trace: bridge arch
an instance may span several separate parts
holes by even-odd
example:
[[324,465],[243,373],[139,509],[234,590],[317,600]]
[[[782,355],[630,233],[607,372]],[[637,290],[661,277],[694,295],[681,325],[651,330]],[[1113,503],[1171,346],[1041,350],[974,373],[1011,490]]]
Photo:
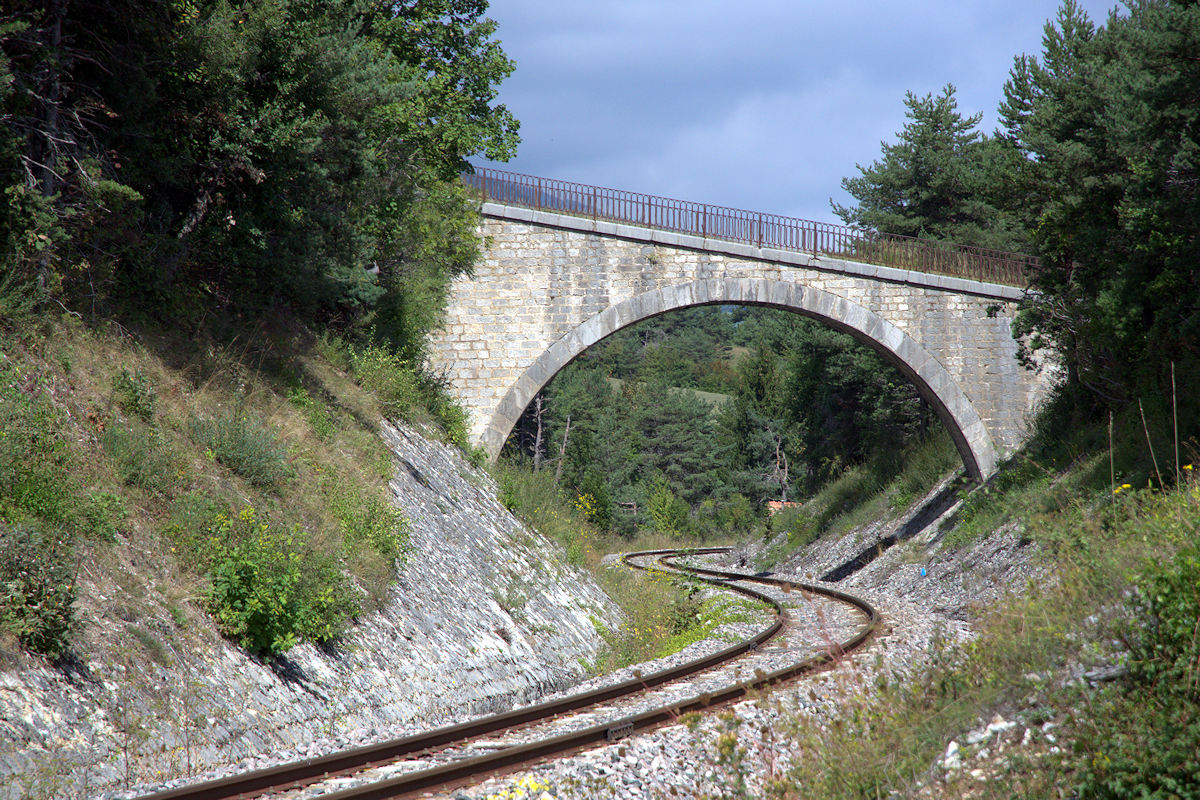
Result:
[[978,480],[994,473],[1000,456],[985,423],[971,401],[942,363],[908,334],[872,310],[824,290],[794,282],[765,279],[725,277],[690,281],[646,291],[614,304],[584,321],[549,346],[513,383],[486,424],[481,440],[490,457],[496,457],[522,413],[536,395],[557,373],[584,350],[609,335],[643,319],[672,311],[702,305],[761,305],[785,309],[813,318],[844,332],[877,351],[913,383],[922,397],[931,404],[951,435],[969,475]]

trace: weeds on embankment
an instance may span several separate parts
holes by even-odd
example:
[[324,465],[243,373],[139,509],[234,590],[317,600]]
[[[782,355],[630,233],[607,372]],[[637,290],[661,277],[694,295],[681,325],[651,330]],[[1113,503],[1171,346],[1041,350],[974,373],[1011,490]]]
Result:
[[[985,537],[998,527],[1015,528],[1037,550],[1048,579],[1022,588],[974,618],[975,638],[961,646],[934,645],[926,665],[914,675],[879,675],[871,685],[852,686],[833,717],[794,715],[775,726],[772,734],[791,754],[791,767],[765,788],[769,796],[819,798],[902,796],[990,798],[1072,796],[1093,798],[1200,797],[1200,488],[1185,452],[1169,489],[1161,489],[1162,473],[1151,464],[1146,443],[1171,432],[1170,417],[1125,427],[1125,438],[1108,438],[1105,428],[1076,431],[1072,438],[1039,437],[986,488],[968,498],[953,527],[944,533],[940,546],[953,550]],[[986,769],[944,770],[939,764],[948,744],[1000,711],[1038,734],[982,764]],[[1079,676],[1093,668],[1104,668],[1114,679],[1089,681]],[[1052,738],[1040,734],[1045,722],[1056,726]]]
[[[592,523],[586,497],[569,497],[556,483],[550,470],[536,472],[521,466],[502,463],[495,467],[500,501],[532,527],[564,546],[569,562],[587,567],[627,616],[619,627],[599,629],[607,647],[592,667],[597,673],[667,655],[706,637],[721,625],[746,620],[753,609],[744,602],[701,598],[695,586],[669,576],[639,573],[600,566],[603,555],[612,552],[724,543],[728,540],[651,533],[632,538],[600,533]],[[741,534],[787,532],[759,566],[769,566],[823,535],[837,535],[866,520],[904,509],[953,469],[959,459],[948,435],[941,431],[902,454],[892,470],[881,463],[851,468],[802,505],[781,511],[769,520],[753,520],[756,527]]]
[[767,534],[785,532],[760,559],[758,566],[763,569],[772,568],[803,547],[823,537],[837,537],[871,521],[885,518],[890,513],[901,512],[962,464],[948,433],[940,428],[922,441],[902,452],[899,458],[853,466],[828,483],[800,505],[780,510],[770,521]]
[[[121,586],[131,552],[141,552],[163,565],[162,585],[138,592],[133,605],[145,605],[151,595],[169,606],[163,616],[185,626],[189,604],[210,613],[223,633],[253,653],[272,657],[301,640],[335,640],[353,615],[383,602],[407,545],[407,522],[386,496],[392,463],[375,427],[385,413],[428,422],[449,421],[449,438],[461,438],[462,427],[439,388],[378,346],[361,346],[331,337],[315,341],[301,333],[258,328],[228,342],[201,342],[153,328],[134,334],[114,322],[91,326],[67,316],[4,329],[0,349],[0,496],[0,647],[61,657],[79,632],[74,614],[81,580]],[[403,389],[381,385],[386,377]]]
[[[633,539],[599,532],[589,519],[586,498],[569,498],[556,483],[551,471],[536,472],[501,462],[493,470],[499,485],[499,499],[507,508],[532,527],[564,547],[569,562],[587,569],[623,612],[622,623],[610,628],[595,622],[605,646],[589,668],[597,674],[668,655],[711,635],[720,626],[750,619],[761,609],[753,602],[708,595],[697,584],[662,572],[643,572],[604,562],[605,554],[625,551],[681,547],[681,539],[660,533],[646,534]],[[700,545],[695,539],[687,539],[687,544]]]
[[[778,797],[832,798],[885,796],[892,791],[908,792],[939,777],[929,772],[949,742],[1002,708],[1031,724],[1058,721],[1056,753],[1043,746],[1035,758],[1010,758],[1000,772],[985,783],[959,772],[946,797],[968,789],[975,797],[1049,797],[1061,791],[1086,797],[1190,796],[1200,790],[1200,772],[1196,760],[1200,721],[1197,688],[1200,651],[1195,634],[1200,598],[1197,552],[1200,491],[1194,483],[1164,494],[1126,493],[1116,503],[1090,509],[1081,503],[1070,511],[1040,518],[1029,534],[1058,553],[1052,579],[989,609],[977,623],[978,638],[959,648],[935,647],[928,668],[914,676],[884,680],[851,696],[833,722],[799,715],[780,725],[776,735],[789,743],[793,767],[774,788]],[[1097,687],[1063,678],[1071,665],[1092,666],[1114,662],[1127,664],[1129,676]]]

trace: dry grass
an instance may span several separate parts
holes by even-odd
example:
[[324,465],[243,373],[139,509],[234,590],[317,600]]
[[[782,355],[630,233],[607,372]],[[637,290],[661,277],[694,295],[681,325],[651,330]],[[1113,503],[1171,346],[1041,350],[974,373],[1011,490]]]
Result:
[[[914,676],[876,676],[868,683],[845,682],[835,715],[793,714],[775,727],[772,734],[792,755],[792,768],[773,787],[773,797],[833,798],[898,796],[999,798],[1057,796],[1061,787],[1088,783],[1087,796],[1116,797],[1157,780],[1160,772],[1146,764],[1194,762],[1195,740],[1160,740],[1152,753],[1136,754],[1136,741],[1161,739],[1162,709],[1180,692],[1163,681],[1148,688],[1122,682],[1096,687],[1070,680],[1071,673],[1124,659],[1125,644],[1141,624],[1128,604],[1137,575],[1163,569],[1178,549],[1195,540],[1200,512],[1200,488],[1188,484],[1168,493],[1126,492],[1115,499],[1082,493],[1062,508],[1045,512],[1037,501],[1026,511],[1024,522],[1052,568],[1052,578],[982,613],[975,621],[977,637],[962,647],[934,646],[926,667]],[[1054,754],[1039,734],[1027,748],[1009,747],[1002,762],[971,762],[962,772],[945,775],[933,766],[950,742],[999,713],[1035,730],[1048,719],[1059,723]],[[1200,727],[1194,714],[1176,727],[1194,738]],[[1200,785],[1177,785],[1176,795],[1193,797]],[[976,780],[969,771],[984,765],[991,781]],[[1121,789],[1116,782],[1118,751],[1124,754]],[[1028,501],[1031,487],[1023,482],[1013,490]],[[1055,493],[1061,481],[1048,481],[1042,492]],[[1126,700],[1132,692],[1147,698],[1143,704]],[[1089,469],[1086,459],[1077,468]]]
[[[69,442],[65,488],[80,509],[98,491],[113,496],[110,505],[121,508],[115,547],[81,537],[82,586],[100,593],[125,571],[150,572],[155,608],[140,610],[186,625],[199,619],[206,584],[195,561],[184,557],[177,537],[163,535],[176,520],[180,499],[201,495],[230,510],[250,505],[285,527],[296,525],[307,531],[309,544],[323,552],[342,554],[346,532],[331,499],[335,488],[356,487],[352,502],[387,502],[391,461],[375,430],[379,404],[297,334],[267,330],[226,345],[204,344],[160,331],[131,332],[113,323],[90,327],[67,315],[0,343],[6,363],[38,378],[37,396],[50,402],[61,415]],[[223,464],[210,447],[196,439],[192,421],[240,413],[256,421],[266,441],[277,443],[280,472],[273,481],[254,481]],[[395,557],[357,547],[346,563],[368,606],[383,602],[394,574]],[[105,612],[106,601],[80,597],[80,619],[74,641],[87,642],[84,630]],[[134,414],[120,396],[132,377],[150,393],[150,400]],[[158,469],[145,474],[130,469],[153,455]],[[289,399],[300,386],[312,399],[304,409]],[[314,413],[330,422],[322,432],[314,431]],[[208,525],[205,519],[189,519],[189,525]]]

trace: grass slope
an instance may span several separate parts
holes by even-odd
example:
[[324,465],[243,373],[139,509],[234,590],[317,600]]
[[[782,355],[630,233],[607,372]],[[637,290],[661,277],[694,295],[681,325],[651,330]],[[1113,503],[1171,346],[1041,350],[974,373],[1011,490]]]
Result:
[[26,649],[53,657],[67,656],[78,637],[90,635],[76,613],[76,598],[95,613],[98,600],[81,596],[82,587],[122,587],[104,606],[123,605],[183,627],[198,615],[210,614],[224,634],[251,651],[268,655],[281,652],[300,639],[334,640],[350,617],[382,601],[405,549],[407,523],[385,494],[392,464],[374,428],[386,404],[352,377],[364,354],[340,343],[291,331],[250,330],[228,343],[200,342],[164,331],[133,332],[114,323],[89,326],[67,314],[26,330],[6,331],[0,349],[0,484],[10,488],[0,496],[0,573],[7,591],[0,598],[0,654]]
[[[1075,429],[1071,438],[1041,434],[987,486],[973,493],[941,533],[938,545],[948,561],[961,549],[983,548],[1001,531],[1014,531],[1035,550],[1039,570],[1050,577],[1036,585],[1007,587],[1007,599],[973,614],[974,639],[961,646],[936,645],[917,674],[882,676],[852,692],[833,721],[809,715],[787,716],[770,733],[792,756],[790,769],[766,786],[769,796],[782,798],[969,797],[1200,798],[1200,487],[1191,464],[1181,463],[1178,482],[1163,489],[1145,440],[1170,441],[1170,419],[1142,426],[1124,425],[1126,434],[1104,451],[1079,447],[1079,442],[1102,440],[1103,431]],[[987,724],[998,713],[1032,734],[995,752],[997,736],[973,742],[964,735]],[[946,769],[942,759],[953,741],[964,767]],[[746,796],[745,780],[733,783],[730,796]],[[1141,438],[1142,461],[1132,457]]]

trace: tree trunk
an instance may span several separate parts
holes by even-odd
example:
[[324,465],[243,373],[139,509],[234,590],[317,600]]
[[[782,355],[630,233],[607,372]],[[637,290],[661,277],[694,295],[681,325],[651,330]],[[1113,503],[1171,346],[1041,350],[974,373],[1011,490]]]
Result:
[[558,457],[558,462],[556,466],[555,479],[556,484],[560,483],[563,466],[565,461],[565,452],[569,435],[571,419],[571,415],[569,413],[566,418],[566,423]]
[[533,452],[533,469],[535,473],[540,471],[543,459],[542,451],[543,435],[543,396],[539,393],[534,399],[536,431]]
[[787,497],[789,470],[789,463],[786,454],[783,450],[782,445],[782,439],[776,438],[776,475],[779,479],[781,490],[781,502],[787,503]]
[[39,64],[38,87],[42,108],[41,141],[35,160],[39,166],[39,187],[43,196],[50,197],[59,190],[59,177],[57,171],[59,149],[65,138],[60,130],[61,118],[59,107],[62,93],[62,66],[66,57],[62,47],[62,24],[67,8],[67,0],[52,0],[47,6],[46,45],[49,55]]

